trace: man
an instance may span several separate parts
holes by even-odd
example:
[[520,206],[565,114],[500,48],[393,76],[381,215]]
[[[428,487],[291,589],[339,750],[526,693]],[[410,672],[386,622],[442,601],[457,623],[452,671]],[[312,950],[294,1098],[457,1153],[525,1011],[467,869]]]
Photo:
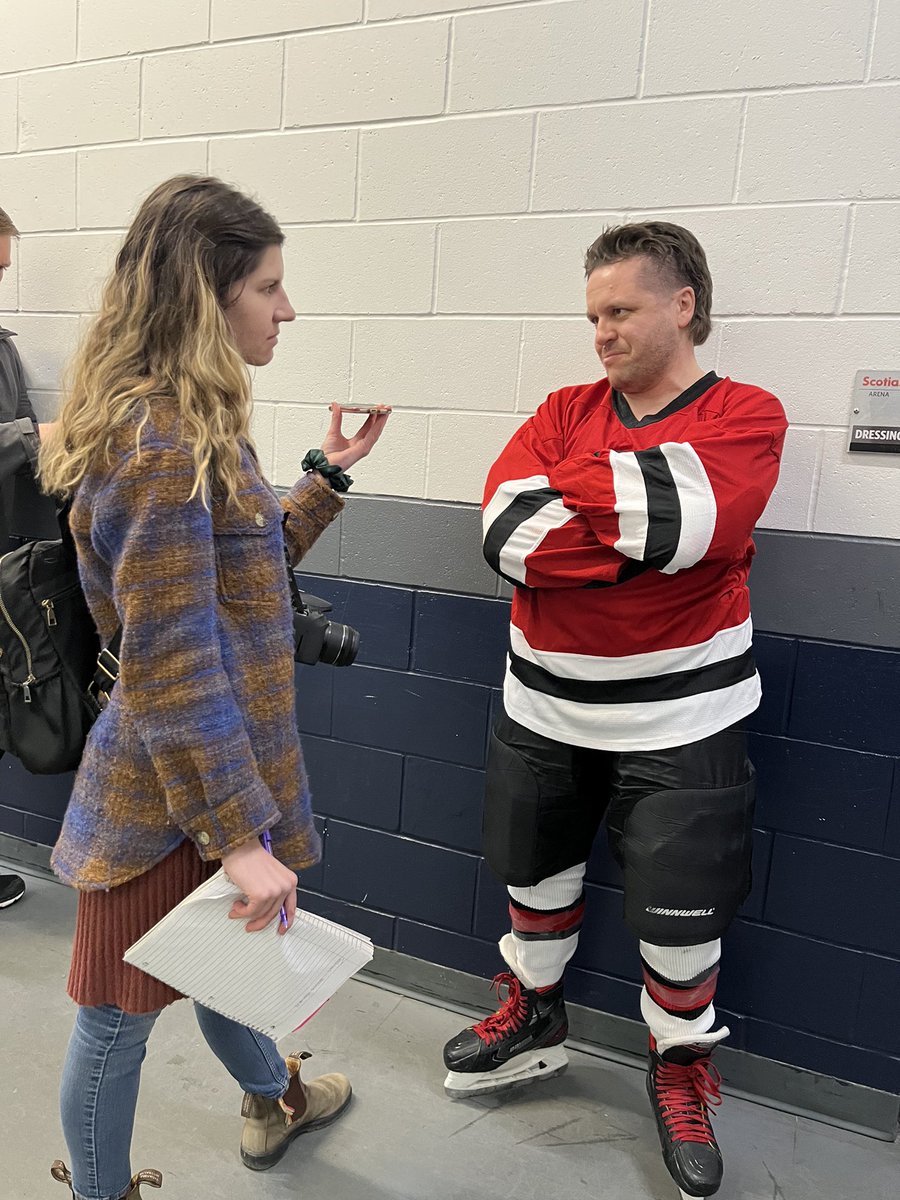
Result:
[[[52,427],[38,424],[28,396],[22,365],[12,339],[13,332],[0,327],[0,554],[28,537],[57,536],[52,504],[39,491],[34,476],[41,431],[45,433]],[[12,264],[12,241],[18,237],[18,231],[5,211],[0,207],[0,282]],[[16,875],[0,874],[0,909],[11,906],[25,894],[25,883]]]
[[586,252],[587,313],[607,379],[556,391],[513,437],[489,473],[484,506],[485,556],[495,571],[515,586],[504,710],[496,722],[489,754],[484,826],[485,859],[509,887],[512,930],[499,945],[510,972],[497,977],[508,996],[500,1011],[451,1040],[444,1049],[448,1094],[469,1096],[556,1074],[566,1065],[563,971],[575,950],[584,909],[583,873],[599,823],[605,812],[611,849],[623,869],[625,920],[639,940],[644,982],[640,1009],[650,1031],[648,1088],[667,1167],[685,1196],[712,1196],[722,1180],[722,1159],[708,1117],[708,1103],[718,1101],[718,1077],[709,1055],[729,1030],[717,1027],[713,1003],[722,936],[749,889],[754,779],[740,722],[758,706],[761,688],[752,656],[747,576],[754,547],[750,535],[775,485],[787,420],[774,395],[700,369],[694,351],[709,336],[712,284],[703,250],[690,231],[665,222],[608,228]]

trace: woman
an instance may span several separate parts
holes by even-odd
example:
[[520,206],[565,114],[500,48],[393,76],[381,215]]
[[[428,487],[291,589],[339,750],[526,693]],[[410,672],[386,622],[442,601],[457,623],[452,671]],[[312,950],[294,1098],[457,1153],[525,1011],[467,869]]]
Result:
[[[251,392],[246,365],[263,365],[272,359],[280,325],[295,318],[283,285],[282,231],[257,204],[215,179],[180,175],[159,186],[143,204],[122,246],[95,321],[78,352],[58,428],[41,453],[42,478],[48,491],[73,498],[71,520],[85,592],[104,643],[122,626],[120,675],[108,705],[92,729],[52,861],[57,874],[80,890],[69,993],[80,1006],[62,1076],[61,1114],[73,1170],[57,1161],[51,1172],[80,1200],[137,1200],[142,1182],[160,1186],[158,1171],[131,1173],[129,1154],[145,1042],[161,1009],[179,994],[120,961],[125,949],[220,865],[245,895],[229,913],[252,933],[269,927],[284,906],[289,927],[296,911],[296,872],[321,856],[295,723],[292,621],[283,543],[295,564],[342,509],[346,469],[369,452],[385,426],[386,414],[372,415],[350,440],[341,435],[339,410],[314,463],[280,502],[262,476],[250,437]],[[197,1004],[197,1019],[209,1046],[245,1092],[242,1158],[254,1170],[273,1166],[294,1136],[336,1119],[350,1101],[350,1083],[340,1074],[302,1083],[298,1057],[283,1058],[272,1041]],[[259,836],[270,829],[273,854],[265,851]]]

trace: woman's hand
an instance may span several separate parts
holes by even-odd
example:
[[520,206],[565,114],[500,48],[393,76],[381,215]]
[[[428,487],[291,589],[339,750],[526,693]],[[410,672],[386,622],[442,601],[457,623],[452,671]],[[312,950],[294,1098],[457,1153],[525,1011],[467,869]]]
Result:
[[368,454],[381,435],[390,414],[390,409],[370,414],[356,434],[348,439],[343,434],[341,428],[343,414],[339,405],[333,404],[331,408],[332,415],[329,429],[321,447],[330,464],[336,466],[345,471]]
[[244,894],[243,898],[235,901],[229,913],[229,919],[247,920],[246,931],[253,932],[261,930],[277,918],[283,905],[287,918],[287,926],[279,926],[279,934],[284,934],[292,925],[296,910],[297,875],[265,850],[258,839],[253,838],[222,857],[222,866],[227,876]]

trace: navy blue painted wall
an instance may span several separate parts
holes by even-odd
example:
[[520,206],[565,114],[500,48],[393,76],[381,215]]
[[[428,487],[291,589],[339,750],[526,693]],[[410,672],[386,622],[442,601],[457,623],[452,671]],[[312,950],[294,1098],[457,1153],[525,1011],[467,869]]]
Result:
[[[900,1092],[900,1025],[895,1016],[900,989],[900,766],[896,698],[900,692],[900,652],[758,634],[755,644],[766,697],[749,724],[759,786],[753,891],[727,938],[718,1000],[732,1031],[731,1044],[750,1052],[886,1090]],[[490,978],[501,966],[495,942],[507,926],[505,891],[478,858],[483,768],[490,719],[502,677],[508,616],[507,602],[320,577],[301,578],[301,585],[333,602],[333,618],[353,624],[363,632],[358,664],[348,670],[320,666],[299,670],[297,710],[325,846],[323,863],[300,877],[306,907],[369,933],[379,945]],[[601,838],[588,865],[588,916],[566,987],[572,1001],[637,1019],[640,970],[635,943],[621,920],[621,876]],[[68,791],[68,778],[35,779],[9,758],[0,763],[0,831],[47,845],[53,842]]]

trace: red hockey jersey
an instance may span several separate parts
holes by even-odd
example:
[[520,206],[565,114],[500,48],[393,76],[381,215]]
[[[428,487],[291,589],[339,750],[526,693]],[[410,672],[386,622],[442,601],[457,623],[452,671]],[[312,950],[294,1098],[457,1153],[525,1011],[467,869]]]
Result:
[[576,745],[616,751],[657,749],[690,743],[724,729],[757,708],[761,692],[753,657],[747,579],[754,549],[751,533],[776,483],[787,420],[773,394],[708,373],[658,413],[637,422],[624,398],[605,381],[557,390],[515,434],[489,473],[484,500],[484,554],[492,568],[514,585],[509,661],[503,690],[507,712],[515,721],[545,736]]

